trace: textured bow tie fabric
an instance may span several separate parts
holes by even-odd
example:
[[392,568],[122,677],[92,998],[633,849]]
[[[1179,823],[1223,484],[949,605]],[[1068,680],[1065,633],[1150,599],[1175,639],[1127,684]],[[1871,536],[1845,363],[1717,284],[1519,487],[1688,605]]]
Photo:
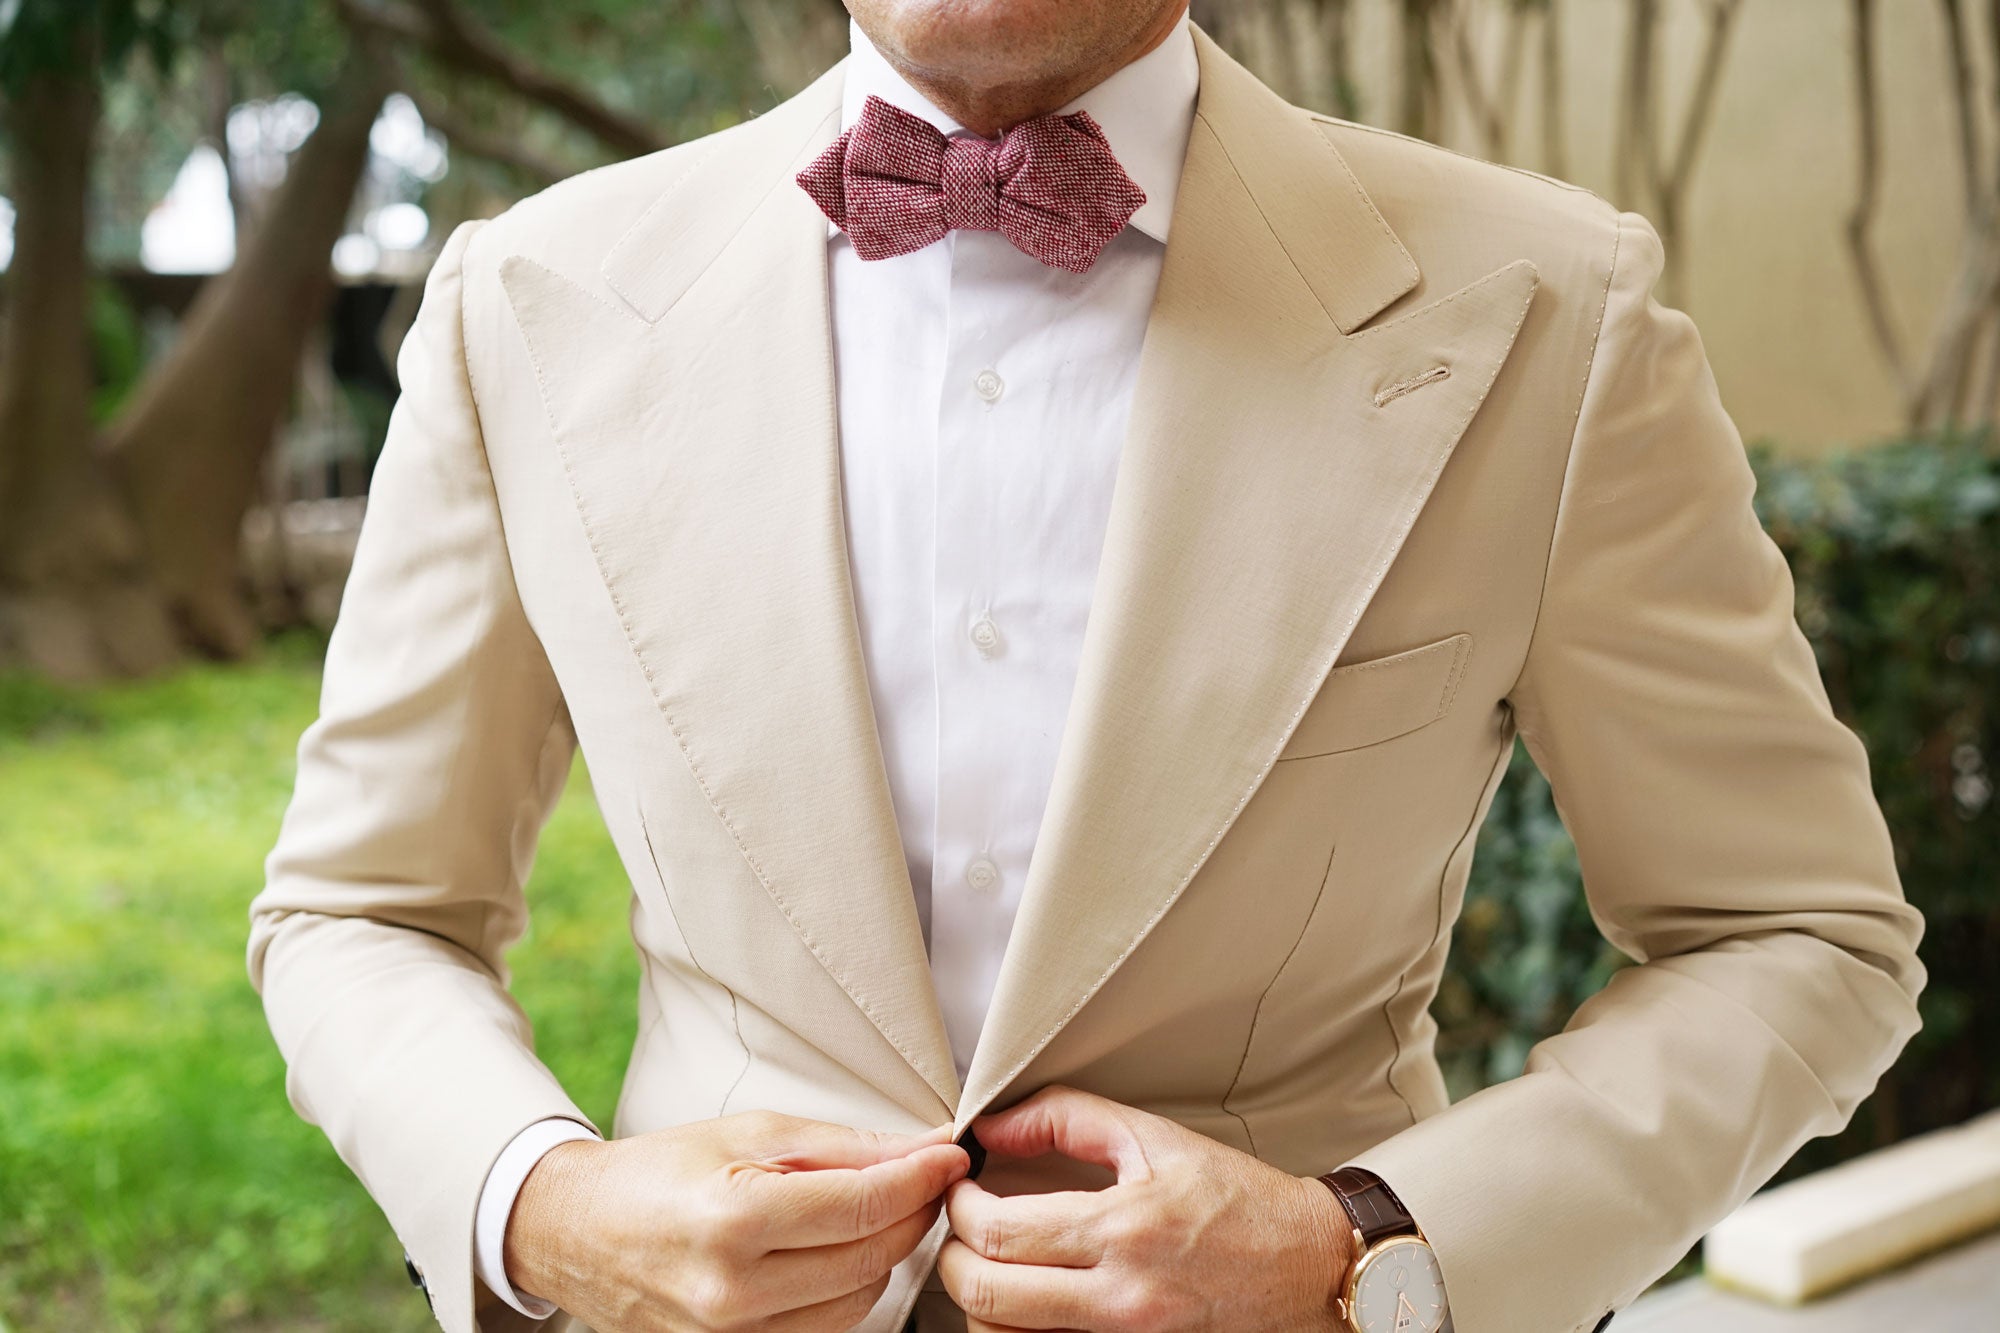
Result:
[[952,229],[999,231],[1018,249],[1047,265],[1075,273],[1085,273],[1147,197],[1118,164],[1100,127],[1086,111],[1037,117],[1013,126],[997,142],[971,136],[948,137],[928,121],[870,94],[856,123],[796,177],[800,186],[848,236],[862,260],[876,260],[914,251],[937,241]]

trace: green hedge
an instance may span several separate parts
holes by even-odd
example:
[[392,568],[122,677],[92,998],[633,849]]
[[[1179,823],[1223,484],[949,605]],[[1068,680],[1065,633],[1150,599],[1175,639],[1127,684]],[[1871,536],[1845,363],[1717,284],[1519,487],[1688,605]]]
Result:
[[[1808,1145],[1789,1170],[1820,1166],[1913,1133],[1953,1123],[2000,1104],[2000,832],[1992,767],[2000,742],[2000,457],[1983,435],[1901,441],[1811,461],[1780,459],[1767,448],[1754,449],[1758,512],[1793,567],[1799,621],[1813,644],[1835,709],[1867,742],[1875,791],[1891,827],[1905,892],[1928,921],[1921,951],[1930,979],[1921,1000],[1924,1027],[1844,1134]],[[1626,961],[1597,934],[1585,906],[1575,854],[1544,782],[1519,744],[1482,835],[1436,1012],[1441,1028],[1439,1053],[1455,1096],[1519,1073],[1529,1045],[1561,1028],[1571,1011]]]

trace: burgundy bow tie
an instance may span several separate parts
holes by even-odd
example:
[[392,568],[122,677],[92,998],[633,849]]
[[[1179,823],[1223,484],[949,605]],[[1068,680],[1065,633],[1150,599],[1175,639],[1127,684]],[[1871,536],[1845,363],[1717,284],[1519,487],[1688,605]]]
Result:
[[996,142],[969,136],[948,137],[927,121],[870,94],[857,121],[795,178],[803,189],[848,236],[862,260],[873,260],[908,253],[933,243],[953,229],[998,230],[1018,249],[1051,266],[1083,274],[1146,198],[1118,163],[1100,127],[1087,112],[1041,116],[1016,124]]

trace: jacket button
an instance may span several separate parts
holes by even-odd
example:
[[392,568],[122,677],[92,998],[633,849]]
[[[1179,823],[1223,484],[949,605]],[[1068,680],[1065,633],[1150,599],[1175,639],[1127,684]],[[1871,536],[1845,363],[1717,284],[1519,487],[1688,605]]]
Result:
[[986,1160],[986,1151],[969,1126],[954,1142],[967,1152],[970,1159],[967,1179],[976,1179],[982,1170]]

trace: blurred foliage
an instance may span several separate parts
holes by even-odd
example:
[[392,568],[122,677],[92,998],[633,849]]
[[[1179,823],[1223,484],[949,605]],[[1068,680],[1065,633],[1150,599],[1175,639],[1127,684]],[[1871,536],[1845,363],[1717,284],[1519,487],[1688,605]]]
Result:
[[[0,1327],[23,1333],[111,1330],[406,1333],[436,1326],[403,1275],[400,1246],[373,1203],[317,1130],[287,1104],[282,1063],[245,973],[246,909],[291,790],[296,739],[315,713],[322,641],[300,635],[276,641],[256,666],[199,666],[159,680],[86,692],[14,675],[0,683],[0,1063]],[[545,1057],[586,1111],[608,1124],[636,1024],[636,965],[622,919],[627,887],[580,764],[542,840],[530,891],[536,906],[529,937],[511,956],[517,993],[533,1018]]]
[[[102,260],[131,261],[139,254],[139,226],[196,144],[216,139],[217,79],[227,106],[296,92],[316,101],[332,83],[351,48],[351,34],[334,0],[0,0],[0,196],[8,193],[6,94],[36,70],[96,69],[104,92],[92,197],[92,252]],[[650,122],[675,141],[711,132],[769,108],[795,89],[773,87],[741,7],[726,0],[574,0],[558,7],[533,0],[462,0],[464,10],[534,65]],[[431,59],[418,47],[393,44],[374,56],[396,61],[400,81],[423,105],[448,107],[457,120],[567,172],[602,164],[611,155],[590,135],[504,86],[472,77]],[[513,166],[459,150],[446,177],[421,201],[436,214],[433,235],[440,238],[462,217],[488,214],[547,183]],[[799,0],[833,7],[839,0]]]
[[[1925,1025],[1844,1134],[1807,1146],[1791,1169],[1815,1166],[2000,1105],[2000,810],[1995,809],[1992,767],[2000,742],[2000,462],[1984,434],[1898,441],[1817,460],[1783,460],[1766,446],[1752,452],[1759,476],[1757,510],[1794,570],[1799,621],[1814,647],[1834,708],[1866,740],[1874,789],[1889,824],[1906,895],[1927,917],[1921,953],[1930,977],[1920,1001]],[[1554,1032],[1624,961],[1594,930],[1574,854],[1544,782],[1519,744],[1482,832],[1436,1013],[1442,1030],[1437,1048],[1455,1096],[1519,1073],[1530,1044]]]
[[[578,0],[556,7],[533,0],[464,0],[464,7],[513,50],[530,56],[545,72],[574,81],[608,104],[641,116],[674,142],[699,137],[772,107],[793,89],[774,89],[767,83],[737,5],[726,0]],[[405,75],[424,105],[439,104],[535,157],[581,169],[609,162],[612,155],[597,141],[564,119],[521,99],[504,86],[472,78],[418,55],[404,60]],[[467,201],[451,211],[465,217],[499,207],[546,184],[505,164],[458,152],[443,196]],[[441,238],[450,228],[440,224],[433,232]]]
[[0,93],[15,93],[27,78],[49,71],[69,72],[81,67],[116,66],[135,50],[142,51],[163,67],[171,63],[175,50],[190,37],[199,3],[174,3],[170,0],[0,0]]
[[146,336],[140,320],[116,285],[101,278],[91,284],[89,318],[95,380],[91,409],[93,421],[101,425],[113,419],[144,373],[147,356]]
[[1562,1027],[1578,1004],[1596,992],[1626,959],[1597,932],[1584,902],[1576,851],[1554,808],[1548,785],[1519,741],[1480,833],[1462,911],[1432,1014],[1440,1025],[1437,1053],[1454,1099],[1521,1073],[1530,1045]]
[[1835,709],[1867,740],[1875,791],[1888,818],[1906,893],[1927,917],[1922,953],[1930,978],[1920,1002],[1925,1027],[1844,1138],[1856,1148],[1961,1120],[2000,1101],[2000,810],[1994,802],[1993,764],[2000,751],[2000,461],[1985,432],[1957,440],[1914,440],[1854,453],[1817,467],[1763,458],[1765,520],[1798,574],[1800,622],[1813,642]]
[[202,45],[218,53],[231,73],[238,98],[272,96],[285,92],[299,92],[316,100],[332,83],[350,45],[344,28],[327,0],[197,0]]
[[347,49],[347,36],[325,0],[0,0],[0,196],[8,192],[7,152],[11,124],[5,97],[36,71],[95,70],[101,86],[102,112],[96,136],[91,199],[92,252],[105,258],[132,259],[138,254],[141,221],[165,194],[194,145],[213,136],[209,55],[220,58],[230,80],[232,102],[296,91],[315,98],[329,86]]

